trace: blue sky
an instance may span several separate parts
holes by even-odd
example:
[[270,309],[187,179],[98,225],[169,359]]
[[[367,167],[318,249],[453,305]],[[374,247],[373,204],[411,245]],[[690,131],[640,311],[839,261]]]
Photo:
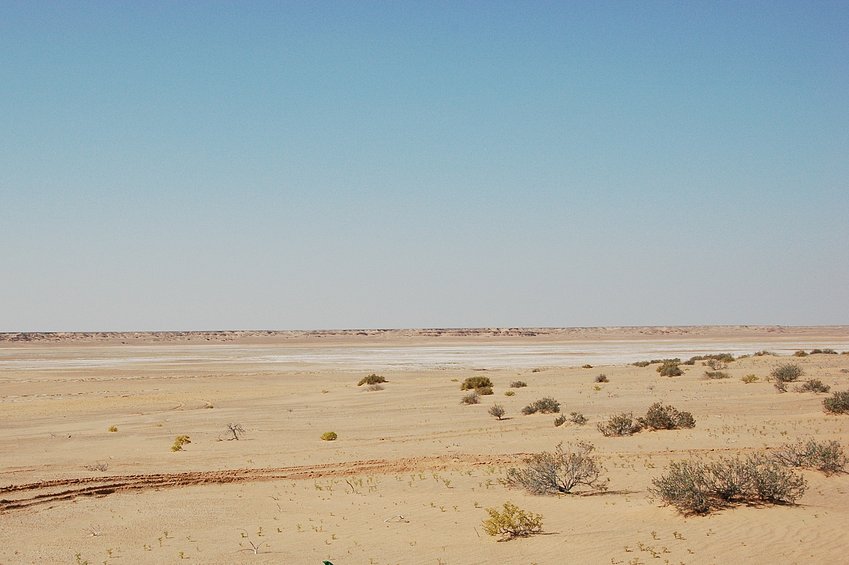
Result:
[[0,2],[0,264],[0,331],[710,324],[849,324],[849,4],[842,2],[771,2],[68,2]]

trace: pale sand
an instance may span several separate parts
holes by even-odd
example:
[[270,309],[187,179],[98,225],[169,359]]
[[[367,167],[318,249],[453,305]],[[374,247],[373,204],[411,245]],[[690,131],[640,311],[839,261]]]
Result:
[[[628,328],[548,330],[341,332],[57,335],[0,338],[0,416],[5,432],[0,438],[0,563],[76,563],[75,553],[90,563],[238,563],[347,564],[430,563],[841,563],[849,550],[844,534],[849,521],[849,474],[830,477],[803,470],[810,487],[797,506],[728,509],[706,517],[684,517],[648,497],[647,489],[672,459],[772,448],[800,438],[837,439],[849,448],[849,416],[829,416],[822,411],[822,394],[778,392],[763,379],[778,363],[795,362],[836,390],[849,390],[849,355],[787,356],[798,347],[849,350],[849,328],[734,328]],[[528,453],[552,449],[560,440],[594,442],[610,477],[610,493],[592,496],[539,497],[506,488],[498,482],[506,467]],[[603,438],[594,425],[606,416],[621,411],[640,413],[657,400],[694,413],[696,429],[642,433],[626,438]],[[751,357],[730,363],[731,380],[707,381],[700,362],[675,379],[659,377],[654,368],[624,365],[628,360],[666,356],[658,353],[748,352],[762,349],[784,352],[782,356]],[[486,508],[509,500],[544,517],[544,535],[498,543],[481,529]],[[521,407],[543,396],[557,397],[566,412],[581,411],[591,420],[586,426],[553,427],[553,415],[521,416]],[[495,384],[495,393],[476,406],[461,406],[459,382],[470,375],[487,375]],[[355,383],[373,368],[389,380],[382,391],[366,392]],[[219,441],[227,422],[240,422],[248,432],[242,441]],[[486,411],[495,401],[506,406],[508,419],[496,422]],[[184,452],[169,451],[177,434],[192,436]],[[530,385],[507,398],[508,383],[519,378]],[[336,442],[322,442],[318,436],[331,429],[340,434]],[[595,389],[594,377],[603,371],[611,381]],[[746,385],[739,378],[752,372],[762,381]],[[249,542],[264,543],[258,555],[246,550]],[[106,462],[105,472],[85,468]]]

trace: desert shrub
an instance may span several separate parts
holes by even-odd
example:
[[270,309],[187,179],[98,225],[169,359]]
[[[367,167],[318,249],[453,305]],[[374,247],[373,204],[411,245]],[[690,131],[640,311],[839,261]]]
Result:
[[793,382],[799,379],[803,374],[803,370],[797,364],[789,363],[777,367],[771,372],[770,376],[778,382]]
[[810,379],[798,388],[798,392],[805,392],[826,393],[830,391],[830,386],[824,384],[821,380],[815,379]]
[[109,432],[118,432],[118,430],[117,426],[113,425],[110,425],[108,429]]
[[844,472],[847,462],[847,458],[841,445],[836,441],[818,442],[813,438],[806,441],[800,441],[794,444],[786,444],[779,448],[772,456],[779,462],[790,467],[799,467],[819,470],[828,475]]
[[534,494],[568,494],[576,487],[581,485],[598,490],[606,490],[606,483],[599,478],[603,469],[597,459],[592,453],[595,447],[589,443],[567,444],[565,450],[562,442],[556,446],[554,451],[535,454],[526,460],[523,468],[509,468],[505,480],[506,484],[523,488]]
[[698,355],[692,357],[688,360],[692,362],[699,361],[714,361],[724,363],[734,362],[735,358],[732,354],[728,353],[719,353],[718,354],[714,354]]
[[832,396],[823,400],[823,406],[827,412],[839,414],[849,413],[849,391],[832,392]]
[[461,386],[461,390],[473,390],[485,387],[491,387],[494,385],[488,377],[480,376],[473,376],[465,379]]
[[508,390],[504,392],[504,395],[510,397],[515,395],[515,391],[511,390]]
[[650,365],[650,362],[648,361],[639,361],[633,363],[633,366],[640,367],[646,367]]
[[705,363],[709,368],[715,371],[720,371],[727,368],[727,364],[723,361],[716,359],[710,359]]
[[494,393],[492,387],[488,386],[483,386],[485,387],[480,387],[474,390],[480,395],[493,395]]
[[609,382],[609,381],[608,377],[604,374],[599,374],[599,375],[595,377],[595,382],[598,383],[605,383]]
[[469,405],[480,404],[480,395],[475,391],[474,391],[462,397],[461,404]]
[[527,387],[527,383],[523,381],[519,380],[520,381],[515,381],[511,382],[509,386],[512,388],[522,388]]
[[506,412],[503,406],[499,404],[495,404],[489,408],[488,413],[493,416],[500,420],[502,419]]
[[680,361],[676,360],[664,360],[661,364],[656,370],[662,376],[670,377],[679,376],[683,374],[683,370],[679,366]]
[[579,425],[583,425],[587,423],[587,419],[582,413],[576,412],[571,412],[570,417],[570,421],[575,424]]
[[597,428],[604,436],[627,436],[639,432],[641,428],[640,423],[634,418],[632,413],[621,413],[609,417],[607,421],[598,423]]
[[810,354],[837,354],[837,352],[833,349],[825,348],[827,349],[822,349],[816,348],[811,351]]
[[807,490],[804,478],[774,459],[760,454],[754,454],[746,457],[722,458],[712,464],[693,459],[671,463],[667,474],[652,480],[650,492],[667,504],[674,506],[683,514],[703,514],[724,507],[736,504],[769,503],[773,504],[792,503]]
[[338,436],[335,432],[331,431],[327,431],[329,432],[326,432],[321,435],[321,439],[324,441],[332,441],[337,440]]
[[706,379],[712,380],[725,379],[730,378],[730,376],[727,372],[721,371],[705,371],[704,375]]
[[755,351],[754,356],[758,357],[765,356],[772,356],[776,355],[774,353],[767,350],[762,350],[757,352],[756,353]]
[[567,416],[560,414],[562,415],[557,416],[554,421],[554,425],[555,427],[559,427],[564,424],[567,420]]
[[373,373],[363,378],[358,382],[358,386],[367,385],[376,385],[381,383],[385,383],[388,381],[384,377]]
[[225,434],[231,437],[227,439],[236,440],[240,440],[242,436],[246,433],[243,427],[240,423],[228,423],[225,427]]
[[581,366],[585,369],[590,369],[594,367],[590,364],[585,364]]
[[483,529],[489,536],[500,536],[502,540],[508,540],[518,537],[525,537],[542,531],[542,516],[522,510],[511,502],[505,502],[502,511],[493,507],[485,509],[490,517],[483,521]]
[[670,404],[665,406],[660,403],[654,403],[647,411],[646,415],[638,420],[641,428],[649,428],[655,430],[668,430],[682,428],[682,427],[691,428],[695,426],[695,422],[693,416],[688,412],[680,412]]
[[182,451],[184,445],[191,443],[190,437],[187,435],[178,435],[175,440],[170,450],[175,452]]
[[796,357],[804,357],[808,356],[808,353],[803,350],[798,350],[792,354]]
[[753,374],[748,374],[741,378],[742,382],[749,384],[756,382],[760,379],[760,378]]
[[526,406],[521,410],[523,414],[528,415],[539,412],[544,414],[560,412],[560,403],[551,397],[544,397],[544,398],[537,400]]
[[787,383],[783,381],[777,381],[774,383],[774,387],[781,393],[787,392]]

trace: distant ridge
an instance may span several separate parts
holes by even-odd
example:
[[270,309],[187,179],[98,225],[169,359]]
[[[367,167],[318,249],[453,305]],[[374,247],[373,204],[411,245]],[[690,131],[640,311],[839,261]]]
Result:
[[318,330],[234,330],[188,331],[110,332],[0,332],[0,343],[82,342],[135,344],[152,343],[181,343],[266,342],[309,341],[323,339],[343,339],[347,341],[404,340],[419,338],[475,340],[492,338],[528,340],[613,339],[676,337],[755,337],[768,335],[849,337],[849,325],[816,326],[736,325],[720,326],[702,325],[698,326],[617,326],[549,328],[535,327],[443,328],[401,329],[340,329]]

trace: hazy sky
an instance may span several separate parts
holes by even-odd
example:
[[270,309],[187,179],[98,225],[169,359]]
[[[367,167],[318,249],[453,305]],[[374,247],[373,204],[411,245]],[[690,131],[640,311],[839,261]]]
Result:
[[0,331],[693,324],[849,324],[849,6],[848,2],[598,2],[3,2],[0,8]]

